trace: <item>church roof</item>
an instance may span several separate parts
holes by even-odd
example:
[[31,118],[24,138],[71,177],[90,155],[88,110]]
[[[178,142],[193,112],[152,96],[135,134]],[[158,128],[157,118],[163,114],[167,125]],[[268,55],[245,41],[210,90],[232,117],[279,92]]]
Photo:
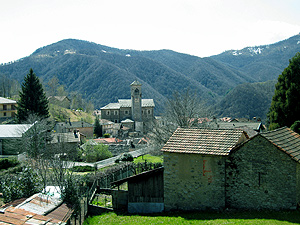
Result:
[[[118,103],[110,103],[107,105],[101,108],[102,109],[115,109],[126,108],[130,108],[132,105],[131,99],[120,99],[119,98]],[[142,99],[142,107],[155,107],[154,100],[152,99]]]
[[132,84],[131,82],[131,86],[136,85],[141,86],[142,85],[139,81],[135,80]]

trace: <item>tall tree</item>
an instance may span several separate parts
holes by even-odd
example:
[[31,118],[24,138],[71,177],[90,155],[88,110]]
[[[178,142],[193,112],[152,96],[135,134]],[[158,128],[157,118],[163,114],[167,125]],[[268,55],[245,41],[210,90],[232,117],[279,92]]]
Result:
[[102,128],[100,124],[99,118],[100,117],[96,116],[94,126],[94,130],[93,132],[96,137],[102,137]]
[[17,109],[18,111],[17,115],[17,119],[19,123],[26,121],[29,115],[35,115],[39,117],[40,118],[49,118],[48,101],[44,91],[41,83],[40,82],[38,77],[34,73],[32,67],[29,72],[25,77],[21,87],[21,92],[19,92],[20,98]]
[[285,68],[281,75],[279,75],[274,95],[272,99],[271,106],[269,112],[267,116],[269,121],[269,129],[272,130],[284,126],[290,127],[295,121],[300,120],[300,105],[299,101],[300,95],[300,53],[297,53],[293,58],[289,60],[289,67]]

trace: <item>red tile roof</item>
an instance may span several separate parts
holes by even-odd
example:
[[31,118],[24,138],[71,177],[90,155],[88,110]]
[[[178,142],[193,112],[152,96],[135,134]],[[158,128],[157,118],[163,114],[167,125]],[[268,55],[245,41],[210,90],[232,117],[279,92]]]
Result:
[[237,130],[229,129],[225,130],[219,129],[212,130],[214,129],[192,128],[178,128],[171,137],[162,149],[164,152],[187,153],[205,154],[214,155],[228,155],[233,148],[247,140],[249,138],[247,134],[241,130]]
[[260,134],[264,137],[277,147],[292,157],[295,161],[300,161],[300,135],[297,133],[286,127],[284,127],[276,130],[263,133]]

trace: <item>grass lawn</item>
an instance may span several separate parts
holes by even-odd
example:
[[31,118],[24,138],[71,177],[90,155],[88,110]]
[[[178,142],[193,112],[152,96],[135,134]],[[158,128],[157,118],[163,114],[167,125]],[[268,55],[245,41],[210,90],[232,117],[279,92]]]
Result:
[[155,163],[163,163],[163,157],[162,155],[158,156],[154,156],[147,154],[146,155],[140,156],[134,159],[134,163],[142,163],[146,161],[148,162]]
[[143,215],[117,214],[113,212],[109,213],[105,213],[101,215],[87,218],[84,223],[84,225],[101,224],[135,224],[133,225],[140,224],[206,224],[263,224],[300,224],[300,211],[283,211],[281,212],[229,212],[215,213],[211,212],[183,213],[165,213],[153,215],[154,214]]

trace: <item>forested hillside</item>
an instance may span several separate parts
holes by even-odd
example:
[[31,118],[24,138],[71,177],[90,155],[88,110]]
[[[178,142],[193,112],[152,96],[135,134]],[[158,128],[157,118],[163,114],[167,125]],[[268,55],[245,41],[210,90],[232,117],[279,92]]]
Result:
[[[60,41],[38,49],[31,55],[13,63],[0,66],[0,74],[21,82],[31,67],[45,84],[54,77],[58,78],[60,84],[64,85],[67,92],[78,92],[86,99],[93,102],[95,107],[99,108],[110,102],[115,102],[119,98],[130,98],[129,84],[137,79],[143,84],[143,98],[153,98],[156,104],[156,111],[158,115],[162,111],[165,100],[171,96],[174,90],[181,91],[187,88],[196,93],[199,98],[211,105],[217,104],[216,110],[218,114],[234,115],[238,112],[226,104],[228,96],[233,95],[235,87],[243,87],[246,92],[246,86],[238,86],[239,84],[268,81],[276,79],[281,72],[288,64],[288,60],[300,50],[300,36],[296,35],[287,40],[266,46],[252,47],[234,51],[227,51],[219,55],[205,58],[201,58],[168,50],[148,51],[122,50],[85,41],[70,39]],[[244,95],[244,101],[238,102],[245,105],[248,96],[257,97],[261,95],[253,93],[252,95]],[[247,112],[244,116],[251,115]],[[252,87],[252,91],[258,90]],[[245,112],[240,109],[240,113]]]
[[275,84],[277,83],[277,79],[272,81],[263,82],[255,83],[247,83],[241,84],[236,87],[231,91],[218,103],[212,107],[212,112],[219,116],[228,116],[236,118],[247,118],[251,119],[254,117],[260,118],[264,120],[266,119],[266,116],[270,107],[272,98],[274,94],[275,88]]

